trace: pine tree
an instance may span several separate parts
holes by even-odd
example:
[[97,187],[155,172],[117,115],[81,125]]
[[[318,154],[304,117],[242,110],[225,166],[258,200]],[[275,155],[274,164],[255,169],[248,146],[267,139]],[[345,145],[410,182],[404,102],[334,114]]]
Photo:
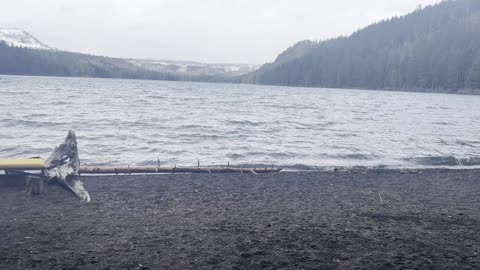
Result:
[[467,78],[467,87],[471,89],[480,89],[480,51],[479,49],[473,61],[472,65],[468,73]]

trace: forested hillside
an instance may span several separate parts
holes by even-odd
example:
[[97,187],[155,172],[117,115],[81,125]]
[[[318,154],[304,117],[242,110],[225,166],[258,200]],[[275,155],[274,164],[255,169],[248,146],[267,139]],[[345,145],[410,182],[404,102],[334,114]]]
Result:
[[206,64],[191,62],[151,60],[124,59],[98,56],[54,50],[41,50],[33,48],[27,48],[16,46],[12,46],[0,40],[0,74],[13,75],[50,76],[75,77],[123,78],[130,79],[169,80],[200,81],[230,81],[240,74],[244,74],[254,69],[254,65],[212,64]]
[[350,36],[317,42],[308,41],[300,42],[277,57],[275,61],[244,77],[242,81],[248,83],[297,86],[343,88],[386,89],[434,92],[455,92],[480,93],[480,0],[458,0],[456,1],[445,1],[437,5],[419,9],[408,15],[379,22],[356,32]]
[[13,75],[30,75],[53,76],[90,77],[115,78],[155,79],[161,79],[176,80],[178,78],[170,74],[163,74],[142,69],[122,59],[95,56],[83,54],[59,51],[39,50],[17,47],[10,47],[4,42],[0,42],[0,74]]

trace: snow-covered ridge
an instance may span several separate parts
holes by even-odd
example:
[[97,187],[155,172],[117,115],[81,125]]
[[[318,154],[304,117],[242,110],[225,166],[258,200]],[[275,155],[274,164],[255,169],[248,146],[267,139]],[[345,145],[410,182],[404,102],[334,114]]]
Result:
[[261,65],[241,64],[219,64],[205,63],[182,61],[164,60],[142,59],[126,59],[131,63],[140,67],[150,70],[159,72],[194,75],[206,75],[217,76],[221,75],[234,76],[243,75],[258,69]]
[[48,46],[41,42],[25,31],[19,29],[11,28],[0,28],[0,41],[5,42],[8,46],[15,47],[20,47],[33,49],[44,50],[54,50]]

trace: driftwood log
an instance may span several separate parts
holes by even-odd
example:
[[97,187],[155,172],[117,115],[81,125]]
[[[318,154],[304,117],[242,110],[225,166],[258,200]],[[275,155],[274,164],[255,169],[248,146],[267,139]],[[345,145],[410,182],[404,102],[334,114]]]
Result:
[[[128,174],[171,173],[251,173],[256,175],[263,173],[273,173],[281,171],[281,169],[273,168],[264,168],[260,169],[254,168],[232,168],[228,165],[227,167],[200,167],[200,161],[197,167],[184,167],[160,168],[160,164],[156,167],[90,167],[81,167],[75,133],[70,130],[63,143],[56,147],[51,155],[45,162],[45,174],[47,181],[57,181],[64,185],[68,188],[80,198],[85,201],[90,202],[90,196],[83,183],[77,178],[81,174]],[[31,192],[35,192],[40,188],[34,187]]]
[[169,173],[251,173],[255,174],[280,172],[282,169],[272,168],[257,169],[251,168],[230,168],[208,167],[200,168],[202,167],[175,167],[171,168],[149,167],[87,167],[82,166],[79,171],[80,174],[131,174],[138,173],[142,174]]

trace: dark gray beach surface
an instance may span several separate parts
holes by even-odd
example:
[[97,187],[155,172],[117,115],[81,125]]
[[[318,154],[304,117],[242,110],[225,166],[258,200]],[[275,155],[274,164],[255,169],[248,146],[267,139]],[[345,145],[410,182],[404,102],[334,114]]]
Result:
[[11,181],[0,177],[0,269],[277,269],[480,269],[480,170],[431,170],[417,172],[385,171],[331,172],[288,172],[256,176],[247,174],[229,175],[210,174],[200,175],[196,174],[87,177],[83,178],[92,197],[92,203],[82,203],[66,190],[56,186],[48,186],[46,192],[39,196],[27,195],[24,186],[13,186]]

